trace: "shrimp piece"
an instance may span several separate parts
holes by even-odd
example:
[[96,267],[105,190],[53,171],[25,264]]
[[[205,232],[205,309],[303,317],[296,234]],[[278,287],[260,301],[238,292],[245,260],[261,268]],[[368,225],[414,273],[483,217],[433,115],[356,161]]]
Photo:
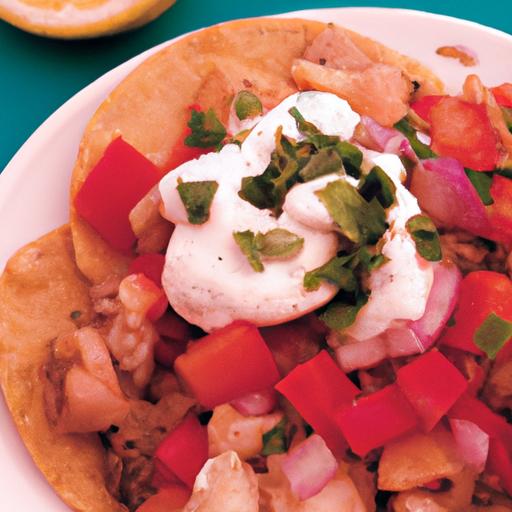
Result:
[[263,447],[262,437],[264,433],[270,431],[283,419],[283,412],[276,412],[271,414],[259,416],[245,416],[241,414],[229,404],[224,404],[214,409],[213,415],[208,424],[209,456],[214,457],[224,452],[231,450],[237,453],[240,458],[244,460],[257,456],[261,451]]
[[324,65],[330,68],[346,70],[363,70],[369,67],[373,64],[372,60],[363,52],[357,47],[347,34],[345,30],[339,27],[334,26],[328,28],[318,35],[304,53],[304,59],[317,64]]
[[347,472],[347,465],[342,463],[333,479],[316,495],[303,501],[298,500],[292,492],[288,481],[281,469],[281,461],[284,455],[272,455],[267,458],[268,473],[258,475],[260,488],[261,504],[264,510],[270,512],[331,512],[339,510],[346,512],[366,512],[366,508],[357,489]]
[[234,451],[228,451],[206,462],[196,479],[192,495],[182,512],[259,512],[259,503],[258,483],[255,473],[247,463],[243,463]]
[[124,419],[129,412],[129,403],[120,388],[108,350],[102,337],[96,330],[90,327],[85,327],[60,338],[55,342],[50,362],[46,366],[45,404],[48,417],[60,432],[84,433],[105,430]]
[[467,77],[463,86],[463,96],[466,101],[477,104],[485,104],[488,116],[492,125],[497,132],[501,140],[504,149],[507,154],[501,158],[504,163],[508,158],[512,158],[512,136],[505,122],[504,116],[491,91],[483,85],[480,79],[477,75],[472,74]]
[[145,277],[139,274],[133,274],[124,278],[119,287],[119,298],[122,305],[121,311],[115,318],[107,338],[107,344],[110,351],[119,363],[119,369],[130,373],[136,388],[143,389],[149,382],[155,366],[154,361],[154,346],[159,337],[154,327],[146,318],[147,311],[154,303],[156,298],[153,289],[145,286]]
[[407,114],[409,101],[413,90],[412,83],[399,68],[385,64],[374,64],[367,68],[362,70],[333,69],[302,59],[295,59],[292,65],[291,74],[300,90],[314,90],[334,93],[341,98],[345,99],[355,111],[361,115],[366,115],[372,118],[383,126],[392,126]]

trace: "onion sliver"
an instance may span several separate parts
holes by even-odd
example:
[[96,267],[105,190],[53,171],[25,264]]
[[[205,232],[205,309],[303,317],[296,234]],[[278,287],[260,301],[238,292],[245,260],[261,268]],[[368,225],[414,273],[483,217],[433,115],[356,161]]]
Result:
[[282,470],[289,481],[292,492],[301,500],[305,500],[319,493],[332,479],[335,475],[338,468],[338,464],[334,456],[320,436],[316,434],[313,434],[300,444],[291,450],[283,459],[281,463]]
[[234,400],[230,403],[239,413],[245,416],[259,416],[267,414],[273,411],[277,402],[276,393],[273,389],[270,389],[259,392],[254,392]]
[[475,424],[469,420],[457,419],[449,419],[450,425],[460,455],[467,465],[479,473],[484,470],[487,459],[489,447],[489,435],[483,431]]

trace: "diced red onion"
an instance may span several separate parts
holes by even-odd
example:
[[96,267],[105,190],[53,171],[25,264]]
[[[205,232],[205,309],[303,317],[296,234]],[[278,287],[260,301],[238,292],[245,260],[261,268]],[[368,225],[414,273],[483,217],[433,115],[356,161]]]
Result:
[[447,227],[459,227],[477,235],[486,236],[490,230],[489,222],[485,208],[474,187],[467,176],[462,165],[455,159],[447,157],[425,160],[414,169],[411,182],[411,191],[417,198],[421,207]]
[[387,353],[388,357],[393,358],[406,356],[421,353],[425,351],[425,348],[414,331],[408,327],[399,327],[395,328],[391,328],[386,331]]
[[276,393],[272,388],[259,392],[251,393],[232,401],[231,404],[238,412],[245,416],[259,416],[267,414],[273,411],[277,402]]
[[395,153],[398,149],[400,142],[391,140],[399,136],[404,137],[396,129],[384,127],[368,116],[361,116],[361,123],[364,127],[368,135],[373,141],[377,150],[381,152],[385,151],[387,146],[391,149],[392,146],[396,145],[395,151],[386,151]]
[[435,342],[451,316],[456,305],[462,276],[457,266],[451,263],[442,262],[434,265],[434,275],[433,284],[427,302],[424,315],[420,319],[410,323],[409,326],[418,337],[425,350],[431,347]]
[[483,431],[475,424],[469,420],[457,419],[449,419],[450,424],[455,441],[460,455],[466,464],[479,473],[484,470],[487,459],[489,447],[489,435]]
[[378,336],[368,340],[362,341],[354,341],[340,346],[335,349],[336,358],[339,365],[345,373],[349,373],[357,369],[370,368],[375,366],[387,357],[386,342],[383,337]]
[[291,450],[283,459],[281,463],[282,470],[289,481],[292,492],[302,501],[316,495],[330,482],[337,472],[338,464],[334,456],[320,436],[314,433],[304,441]]
[[412,147],[408,139],[404,137],[401,141],[399,148],[399,153],[403,155],[413,162],[417,162],[418,160],[417,156]]

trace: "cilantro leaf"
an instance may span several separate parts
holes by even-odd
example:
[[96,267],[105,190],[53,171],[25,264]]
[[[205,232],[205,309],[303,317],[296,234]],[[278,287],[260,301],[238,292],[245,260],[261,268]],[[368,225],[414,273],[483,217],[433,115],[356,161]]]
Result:
[[407,231],[409,232],[415,243],[417,251],[422,257],[428,261],[440,261],[442,258],[440,239],[436,227],[430,218],[425,215],[418,214],[412,217],[407,221],[406,226]]
[[354,304],[348,304],[344,302],[332,302],[328,305],[326,310],[320,315],[320,319],[330,328],[338,331],[347,328],[355,322],[357,315],[362,307],[368,302],[368,294],[359,293]]
[[263,111],[263,107],[261,101],[252,93],[245,90],[241,90],[236,96],[234,100],[234,105],[236,114],[239,120],[243,120],[261,115]]
[[242,232],[234,232],[233,236],[236,242],[240,248],[242,252],[247,258],[252,268],[257,272],[263,272],[264,268],[260,258],[260,255],[256,247],[255,240],[255,235],[251,230],[247,230]]
[[361,151],[357,147],[350,143],[346,141],[340,141],[335,146],[336,150],[340,156],[345,170],[347,174],[355,178],[359,178],[361,171],[361,167],[363,160],[363,155]]
[[338,152],[334,148],[328,147],[320,149],[317,153],[313,154],[307,163],[299,172],[299,176],[305,182],[310,181],[324,175],[336,173],[342,170],[342,160]]
[[357,189],[344,180],[338,180],[328,184],[324,189],[315,192],[339,228],[342,234],[355,244],[363,245],[376,243],[387,229],[384,209],[374,197],[369,203],[361,196]]
[[262,437],[263,444],[263,448],[260,455],[266,456],[283,453],[287,452],[288,446],[286,431],[286,420],[284,417],[274,428],[269,431],[264,433]]
[[493,199],[490,193],[490,189],[492,182],[492,173],[476,171],[474,171],[468,168],[464,168],[465,172],[478,194],[482,201],[484,205],[490,205],[494,203]]
[[188,221],[192,224],[202,224],[208,221],[210,209],[214,196],[218,188],[218,183],[215,181],[208,181],[186,182],[180,180],[177,189],[187,213]]
[[374,166],[368,175],[364,178],[359,186],[359,192],[364,198],[368,202],[375,198],[379,201],[383,208],[388,208],[395,202],[396,186],[388,175],[378,166]]
[[216,115],[211,107],[206,113],[201,111],[193,110],[191,112],[191,118],[188,125],[191,130],[191,134],[185,138],[185,145],[192,147],[208,148],[216,146],[222,142],[226,136],[227,133],[225,128]]
[[289,258],[298,254],[302,248],[304,243],[304,239],[289,231],[281,228],[276,228],[264,233],[259,233],[255,234],[249,230],[241,232],[234,232],[233,236],[235,240],[253,268],[257,272],[261,272],[265,269],[260,259],[270,259]]
[[494,359],[503,346],[509,341],[512,336],[512,322],[505,320],[493,312],[492,311],[476,331],[473,338],[474,342],[479,348],[485,352],[490,359]]
[[412,148],[418,157],[418,158],[423,159],[434,158],[438,156],[431,150],[429,146],[419,141],[416,130],[410,124],[406,117],[404,117],[398,122],[393,126],[405,136],[410,142]]
[[325,281],[347,291],[355,291],[358,286],[356,278],[352,269],[345,266],[355,256],[351,254],[347,256],[338,256],[333,258],[323,265],[305,274],[303,282],[304,289],[307,291],[313,291],[318,289],[323,281]]
[[276,228],[264,233],[258,233],[255,237],[255,246],[257,250],[263,257],[270,258],[288,258],[296,255],[302,248],[304,244],[304,239],[293,233],[285,229],[280,228]]

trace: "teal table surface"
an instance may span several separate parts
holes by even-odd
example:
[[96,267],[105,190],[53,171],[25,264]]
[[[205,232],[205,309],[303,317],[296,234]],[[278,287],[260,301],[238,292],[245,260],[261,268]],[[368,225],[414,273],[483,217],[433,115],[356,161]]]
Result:
[[216,2],[200,0],[178,0],[177,4],[150,24],[136,31],[108,38],[84,41],[61,41],[42,38],[28,34],[0,21],[0,96],[2,104],[0,111],[0,171],[29,136],[50,114],[75,93],[110,69],[137,54],[157,44],[188,31],[230,19],[264,15],[309,8],[363,6],[407,8],[434,12],[471,20],[512,33],[512,6],[503,0],[398,1],[390,2],[373,0],[344,2],[340,0],[250,0],[220,0]]

